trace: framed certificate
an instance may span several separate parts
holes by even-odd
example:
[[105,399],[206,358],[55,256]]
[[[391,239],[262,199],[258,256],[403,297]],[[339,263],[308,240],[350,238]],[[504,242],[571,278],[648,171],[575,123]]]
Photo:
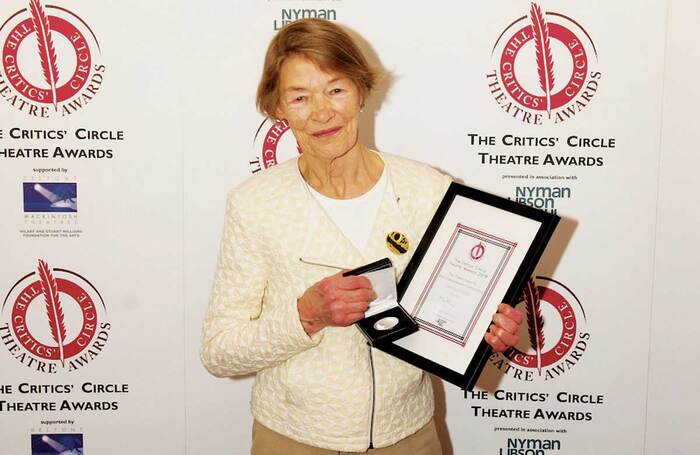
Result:
[[558,223],[560,217],[497,196],[452,182],[398,284],[399,302],[418,324],[419,330],[401,339],[382,343],[375,343],[375,347],[423,369],[463,388],[472,390],[492,350],[483,338],[500,303],[505,302],[515,305],[528,279],[531,275]]

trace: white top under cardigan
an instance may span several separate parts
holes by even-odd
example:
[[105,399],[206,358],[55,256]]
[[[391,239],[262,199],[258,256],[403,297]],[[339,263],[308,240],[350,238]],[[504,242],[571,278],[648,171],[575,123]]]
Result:
[[316,199],[329,217],[340,229],[343,233],[355,246],[359,250],[363,250],[367,243],[377,215],[388,180],[386,168],[384,168],[380,177],[373,187],[363,194],[357,197],[348,199],[334,199],[320,193],[307,184],[309,191]]

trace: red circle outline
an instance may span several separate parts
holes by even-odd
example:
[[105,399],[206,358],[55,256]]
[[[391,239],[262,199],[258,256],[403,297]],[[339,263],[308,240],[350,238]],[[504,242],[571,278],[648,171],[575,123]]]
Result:
[[[562,320],[562,332],[559,338],[552,348],[545,352],[541,353],[541,366],[542,368],[552,365],[567,355],[573,349],[578,324],[576,318],[572,305],[558,292],[550,288],[542,286],[538,286],[541,302],[545,302],[553,306]],[[510,361],[524,368],[537,368],[537,356],[533,354],[526,354],[514,347],[505,355]],[[561,346],[567,347],[563,353],[558,350]],[[568,319],[571,319],[572,326],[567,326]]]
[[[262,143],[261,165],[265,169],[274,166],[278,164],[277,151],[281,138],[290,130],[290,126],[286,120],[278,120],[269,128]],[[297,150],[300,155],[303,153],[297,142]],[[280,134],[271,134],[276,131]]]
[[[18,62],[17,53],[22,42],[29,36],[36,33],[32,18],[27,18],[16,25],[6,37],[2,59],[2,63],[6,78],[17,92],[33,102],[48,104],[52,104],[50,89],[40,88],[32,84],[23,76]],[[92,64],[92,55],[86,39],[80,30],[68,21],[56,16],[48,16],[50,29],[62,35],[71,43],[76,55],[76,66],[73,74],[64,84],[56,88],[56,102],[61,103],[75,96],[84,88],[88,81]],[[21,39],[12,46],[8,45],[9,40],[16,34],[22,35]],[[29,28],[33,31],[26,32]]]
[[[525,44],[533,40],[532,26],[527,25],[514,33],[508,40],[502,51],[499,66],[499,71],[503,87],[513,100],[524,108],[539,111],[547,111],[547,105],[545,96],[534,95],[522,87],[516,77],[516,67],[515,62],[518,54]],[[566,85],[556,93],[552,94],[551,105],[552,110],[557,109],[569,103],[583,90],[588,68],[588,59],[586,51],[580,39],[569,29],[557,23],[549,23],[549,36],[563,43],[571,56],[573,64],[573,71]],[[511,43],[517,43],[514,53]],[[512,75],[506,80],[503,73]]]
[[470,251],[470,257],[474,260],[480,260],[483,256],[485,253],[485,248],[483,244],[484,243],[479,242],[479,243],[473,246]]
[[[38,300],[43,302],[41,291],[42,287],[40,281],[34,281],[19,292],[13,305],[11,316],[11,325],[17,341],[33,355],[48,360],[59,361],[60,357],[58,346],[49,346],[39,342],[32,335],[26,323],[26,314],[30,306]],[[82,326],[77,336],[70,342],[64,345],[64,359],[68,359],[77,355],[89,346],[97,330],[98,322],[98,317],[94,302],[91,297],[82,287],[71,281],[61,278],[56,278],[57,287],[59,292],[69,296],[79,305],[83,319]],[[29,303],[20,302],[20,298],[26,293],[34,296]]]

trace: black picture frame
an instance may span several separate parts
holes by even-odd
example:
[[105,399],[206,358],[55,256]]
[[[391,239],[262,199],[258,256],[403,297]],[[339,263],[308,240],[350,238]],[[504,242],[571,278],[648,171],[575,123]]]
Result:
[[[541,223],[523,259],[519,264],[514,278],[508,287],[503,301],[513,306],[518,303],[518,299],[550,240],[560,219],[557,215],[527,206],[505,198],[454,182],[449,187],[444,197],[403,274],[397,287],[400,304],[411,281],[420,267],[424,257],[456,198],[468,198],[491,207],[495,210],[510,212],[513,216],[523,217]],[[461,374],[431,359],[399,346],[392,341],[374,343],[376,348],[414,365],[447,381],[463,389],[472,390],[493,350],[483,337],[465,371]],[[491,318],[491,314],[480,316]],[[401,305],[406,308],[405,302]]]

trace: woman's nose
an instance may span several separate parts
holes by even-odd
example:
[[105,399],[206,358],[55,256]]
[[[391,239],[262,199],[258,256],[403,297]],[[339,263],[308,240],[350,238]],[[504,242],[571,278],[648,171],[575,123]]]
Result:
[[330,102],[324,97],[315,97],[312,107],[312,119],[320,123],[324,123],[330,120],[333,116],[333,111],[331,107]]

